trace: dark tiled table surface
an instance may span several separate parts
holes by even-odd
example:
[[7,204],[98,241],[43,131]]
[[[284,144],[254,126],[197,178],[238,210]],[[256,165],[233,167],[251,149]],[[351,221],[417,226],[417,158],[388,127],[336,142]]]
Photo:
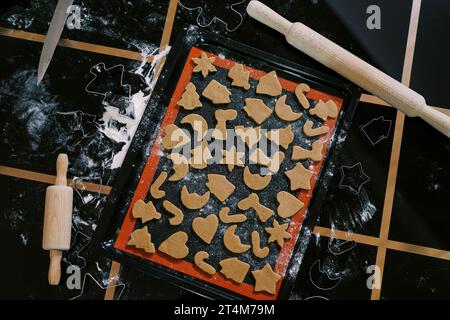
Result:
[[[0,70],[0,165],[47,174],[53,174],[56,154],[64,150],[74,160],[69,176],[100,184],[112,185],[118,169],[111,169],[114,157],[123,145],[105,135],[103,95],[85,92],[86,87],[93,78],[91,67],[103,62],[106,68],[124,65],[123,84],[129,84],[130,98],[148,93],[148,83],[140,76],[139,61],[62,47],[58,48],[43,85],[37,89],[33,84],[42,43],[0,36],[2,66]],[[313,234],[291,297],[317,299],[370,299],[373,293],[367,287],[367,268],[376,263],[378,238],[380,234],[397,112],[392,108],[361,101],[344,148],[341,165],[336,171],[318,223],[323,235]],[[398,170],[388,239],[421,248],[419,255],[403,250],[387,249],[381,293],[381,299],[426,298],[449,298],[450,207],[447,200],[450,195],[450,142],[419,119],[405,119]],[[47,256],[40,248],[43,206],[46,184],[0,175],[2,187],[0,213],[0,240],[4,243],[3,254],[11,259],[0,267],[1,274],[7,274],[0,292],[0,298],[70,298],[103,299],[108,283],[111,261],[90,250],[90,241],[108,196],[87,191],[76,191],[75,198],[73,248],[66,256],[63,268],[73,264],[82,266],[83,285],[81,290],[69,290],[63,286],[51,288],[46,284]],[[297,0],[293,1],[263,1],[290,19],[301,21],[398,79],[402,79],[413,0]],[[70,39],[138,52],[149,53],[159,48],[169,1],[141,0],[132,2],[83,0],[74,2],[80,6],[82,14],[81,30],[65,30],[63,36]],[[292,48],[277,34],[251,20],[245,13],[246,1],[222,1],[220,5],[206,1],[182,0],[177,10],[172,39],[179,33],[184,23],[198,24],[226,36],[307,66],[333,73]],[[450,4],[439,0],[422,0],[415,51],[411,74],[411,86],[425,96],[431,105],[450,108],[449,85],[448,40]],[[115,298],[141,299],[198,298],[194,294],[166,283],[127,266],[122,265],[115,289]],[[45,35],[56,1],[5,1],[0,16],[1,26]],[[382,30],[369,30],[366,26],[368,5],[377,5],[381,8]],[[94,87],[92,91],[119,93],[129,89],[117,82],[117,69],[106,74],[112,80],[112,87]],[[440,259],[424,255],[423,247],[439,248]],[[340,232],[356,235],[356,242],[339,239]]]

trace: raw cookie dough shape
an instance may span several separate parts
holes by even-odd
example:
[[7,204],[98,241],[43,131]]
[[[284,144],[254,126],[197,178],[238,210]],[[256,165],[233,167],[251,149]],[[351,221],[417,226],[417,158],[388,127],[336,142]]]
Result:
[[286,150],[293,141],[295,136],[292,130],[292,126],[288,125],[287,127],[278,129],[275,129],[268,131],[266,135],[268,139],[280,146],[284,148]]
[[208,125],[206,121],[201,115],[195,114],[190,114],[186,116],[181,120],[181,124],[189,124],[192,128],[193,130],[197,132],[197,139],[195,139],[199,142],[202,141],[208,132]]
[[258,258],[262,259],[266,257],[269,253],[270,249],[267,247],[265,247],[261,248],[260,243],[260,236],[258,232],[257,230],[253,231],[251,235],[252,241],[252,250],[254,255]]
[[309,113],[318,117],[324,121],[325,121],[329,118],[331,118],[336,119],[338,115],[338,108],[334,101],[333,100],[329,100],[325,103],[324,101],[320,100],[319,101],[315,107],[310,110]]
[[214,195],[222,202],[223,202],[235,191],[235,187],[224,175],[214,174],[208,174],[208,181],[206,184],[207,187],[213,195]]
[[249,168],[250,167],[245,167],[243,174],[243,178],[244,182],[249,188],[253,190],[258,191],[265,189],[269,184],[271,180],[272,176],[273,175],[269,175],[261,176],[258,174],[252,174]]
[[150,200],[147,204],[141,199],[136,201],[133,207],[132,212],[133,217],[137,219],[140,218],[143,224],[154,219],[160,219],[161,215],[156,209],[151,201]]
[[282,91],[282,87],[280,82],[275,71],[273,71],[263,76],[259,79],[259,82],[256,91],[259,94],[265,94],[271,96],[277,96],[281,95]]
[[201,56],[199,57],[193,57],[192,59],[196,65],[194,69],[193,68],[193,72],[201,72],[204,78],[208,77],[209,72],[215,72],[217,71],[214,65],[212,64],[216,61],[214,57],[208,57],[206,53],[205,52],[201,52]]
[[230,226],[225,232],[223,237],[223,241],[226,248],[230,251],[234,253],[239,254],[243,253],[247,251],[251,248],[251,246],[246,244],[242,244],[239,236],[235,235],[235,232],[237,228],[237,224]]
[[268,243],[277,242],[281,249],[282,248],[284,244],[284,240],[291,239],[291,235],[286,231],[288,228],[288,223],[283,224],[281,225],[274,219],[272,227],[266,227],[265,229],[266,231],[270,236],[268,240]]
[[306,96],[305,97],[305,93],[307,93],[310,91],[310,87],[306,84],[302,84],[302,83],[298,85],[295,90],[295,94],[298,100],[304,109],[309,109],[310,107],[310,103]]
[[220,109],[215,111],[215,117],[217,121],[217,125],[212,134],[213,139],[223,140],[227,140],[227,126],[226,128],[227,121],[231,121],[236,119],[237,115],[237,111],[236,110],[228,109]]
[[183,222],[184,216],[184,214],[181,209],[180,209],[174,205],[174,204],[167,200],[163,201],[163,208],[174,216],[170,219],[169,220],[169,224],[173,226],[175,226],[179,225]]
[[236,63],[230,70],[228,74],[228,78],[229,77],[233,80],[232,85],[233,86],[241,87],[247,90],[251,88],[249,81],[250,72],[249,71],[245,71],[243,66],[242,64],[238,64]]
[[230,210],[228,207],[225,207],[220,210],[219,215],[220,220],[224,223],[229,224],[234,223],[232,224],[238,223],[246,222],[247,218],[244,214],[235,214],[231,215],[229,214]]
[[293,216],[297,213],[304,207],[304,203],[301,201],[296,197],[289,193],[285,191],[280,191],[277,195],[277,200],[279,203],[279,205],[277,209],[277,214],[282,218],[289,218]]
[[189,253],[189,249],[186,244],[188,239],[188,235],[182,231],[180,231],[175,233],[170,236],[159,245],[158,250],[166,254],[175,259],[182,259],[186,257]]
[[241,261],[238,258],[234,257],[226,259],[220,261],[221,270],[220,271],[226,278],[234,281],[237,283],[242,284],[250,268],[250,265],[246,263]]
[[268,171],[269,171],[268,174],[275,174],[279,171],[281,164],[284,160],[285,156],[284,152],[280,151],[278,151],[271,156],[270,158],[266,156],[264,152],[260,149],[257,149],[250,155],[249,160],[253,163],[267,167]]
[[255,121],[258,125],[260,125],[264,122],[272,115],[273,111],[260,99],[250,98],[245,99],[246,104],[243,108],[246,113],[247,113],[248,117]]
[[192,223],[192,227],[194,231],[200,239],[202,239],[205,243],[210,244],[216,233],[218,228],[219,222],[218,218],[215,214],[211,214],[204,218],[202,217],[198,217],[194,218]]
[[221,159],[220,164],[226,164],[228,168],[229,172],[231,172],[234,168],[236,166],[240,167],[244,167],[245,165],[242,159],[245,155],[245,153],[243,152],[237,152],[237,148],[233,145],[230,149],[229,151],[225,150],[222,150],[222,154],[223,158]]
[[231,93],[227,88],[227,87],[215,80],[212,80],[206,87],[202,93],[203,96],[208,99],[214,104],[224,104],[229,103],[231,102],[230,97]]
[[264,152],[264,151],[258,148],[249,156],[249,159],[250,163],[255,164],[266,166],[269,166],[271,162],[271,158],[268,157]]
[[209,259],[209,255],[207,252],[203,251],[200,251],[195,254],[194,259],[195,264],[199,269],[208,274],[212,276],[213,275],[216,273],[216,269],[212,266],[204,261],[208,259]]
[[276,153],[272,155],[270,163],[268,167],[267,167],[269,171],[273,174],[274,174],[278,173],[279,169],[280,169],[281,165],[285,158],[285,154],[281,151],[277,151]]
[[292,160],[296,161],[309,159],[313,161],[321,161],[323,156],[323,153],[322,155],[324,145],[323,141],[319,140],[316,140],[312,145],[312,150],[308,150],[298,146],[294,146],[293,148],[292,155]]
[[311,185],[310,181],[312,177],[314,174],[314,172],[307,169],[300,163],[297,163],[295,167],[292,169],[285,172],[285,175],[289,178],[290,182],[291,191],[293,191],[299,189],[309,190],[311,189]]
[[190,164],[193,168],[201,170],[206,168],[208,164],[207,162],[211,159],[213,158],[209,149],[208,144],[206,141],[202,141],[200,145],[199,145],[190,151],[192,155],[189,161]]
[[142,227],[144,228],[138,229],[133,231],[127,244],[129,246],[133,246],[139,249],[143,249],[145,252],[150,253],[154,253],[155,251],[155,247],[151,240],[151,236],[149,232],[148,231],[147,227]]
[[197,193],[189,193],[189,192],[186,186],[183,186],[181,192],[181,201],[186,208],[194,210],[200,209],[206,205],[206,204],[209,200],[210,196],[210,191],[206,192],[202,195],[198,195]]
[[167,156],[167,158],[173,162],[172,166],[174,173],[167,179],[170,181],[179,181],[183,179],[185,177],[189,170],[189,165],[188,161],[183,155],[176,153],[172,153]]
[[196,88],[194,84],[190,82],[186,87],[186,88],[180,99],[177,103],[177,105],[182,107],[186,110],[195,110],[193,109],[198,108],[202,107],[202,103],[200,101],[200,95],[197,93]]
[[256,144],[258,143],[261,137],[261,128],[259,127],[255,127],[257,128],[250,127],[236,126],[235,129],[235,135],[239,136],[240,138],[248,147],[250,149]]
[[329,132],[330,131],[329,127],[325,126],[317,127],[318,128],[313,128],[314,123],[310,120],[308,120],[305,124],[303,128],[304,133],[309,137],[313,137],[325,134]]
[[153,183],[150,188],[150,192],[151,196],[155,199],[159,199],[164,197],[166,193],[162,190],[160,190],[161,187],[166,180],[168,175],[167,172],[163,171],[162,171],[158,177]]
[[293,112],[291,107],[290,106],[286,104],[286,100],[287,96],[283,95],[284,96],[280,97],[276,103],[275,108],[275,112],[278,117],[282,120],[291,122],[299,119],[302,117],[302,113],[297,113]]
[[262,222],[266,222],[274,213],[271,209],[261,204],[258,195],[255,193],[251,193],[248,197],[243,199],[238,202],[238,208],[241,210],[249,210],[250,208],[254,209],[257,214],[259,218]]
[[251,271],[255,279],[255,292],[265,291],[266,292],[273,295],[276,293],[276,286],[281,277],[279,274],[275,273],[270,265],[266,263],[266,264],[261,270]]
[[164,132],[164,136],[162,139],[161,143],[164,148],[170,150],[176,148],[181,147],[185,145],[191,141],[189,136],[180,128],[174,124],[170,124],[165,127]]

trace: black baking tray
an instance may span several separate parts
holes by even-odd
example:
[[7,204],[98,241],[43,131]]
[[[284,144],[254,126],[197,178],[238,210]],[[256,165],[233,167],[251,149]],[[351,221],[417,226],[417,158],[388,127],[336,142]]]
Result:
[[229,59],[243,63],[257,69],[270,71],[275,69],[279,76],[289,80],[306,82],[313,88],[344,99],[338,122],[325,159],[292,256],[278,298],[288,299],[313,228],[317,220],[321,203],[325,196],[332,176],[338,163],[340,155],[360,94],[359,89],[353,84],[296,64],[213,33],[190,26],[185,26],[185,32],[179,36],[171,50],[143,117],[113,186],[92,243],[116,261],[147,271],[149,275],[168,280],[183,288],[209,298],[241,299],[245,297],[219,287],[140,258],[114,248],[114,244],[130,203],[153,144],[161,122],[176,86],[190,50],[194,46],[206,51],[224,55]]

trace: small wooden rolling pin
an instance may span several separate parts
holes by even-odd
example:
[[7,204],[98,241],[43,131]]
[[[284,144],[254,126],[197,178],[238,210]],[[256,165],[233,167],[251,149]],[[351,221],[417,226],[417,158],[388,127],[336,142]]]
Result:
[[250,16],[285,35],[288,43],[366,90],[376,96],[393,106],[410,117],[420,117],[448,137],[450,137],[450,117],[427,105],[424,97],[374,67],[303,24],[298,22],[292,23],[265,5],[258,1],[252,0],[247,7],[247,11]]
[[42,245],[44,250],[50,250],[50,263],[48,277],[49,285],[58,285],[61,277],[61,265],[62,251],[69,250],[71,242],[72,212],[73,200],[73,189],[67,185],[67,180],[66,176],[68,167],[68,158],[66,154],[59,154],[56,165],[57,169],[57,174],[55,186],[49,186],[46,191],[45,210],[43,233],[43,241]]

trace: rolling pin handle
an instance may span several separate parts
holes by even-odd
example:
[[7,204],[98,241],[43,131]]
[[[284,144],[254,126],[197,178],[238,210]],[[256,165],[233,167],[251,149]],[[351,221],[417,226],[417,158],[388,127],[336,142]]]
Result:
[[57,160],[56,168],[57,174],[55,185],[61,185],[66,186],[67,184],[67,178],[68,162],[68,158],[67,154],[59,154]]
[[53,286],[59,285],[61,277],[61,267],[62,251],[60,250],[50,250],[49,254],[50,258],[50,263],[48,275],[48,281],[50,285],[55,285]]
[[292,27],[292,23],[264,4],[258,1],[251,0],[247,7],[247,13],[252,17],[260,22],[265,24],[279,32],[286,35],[291,27]]

